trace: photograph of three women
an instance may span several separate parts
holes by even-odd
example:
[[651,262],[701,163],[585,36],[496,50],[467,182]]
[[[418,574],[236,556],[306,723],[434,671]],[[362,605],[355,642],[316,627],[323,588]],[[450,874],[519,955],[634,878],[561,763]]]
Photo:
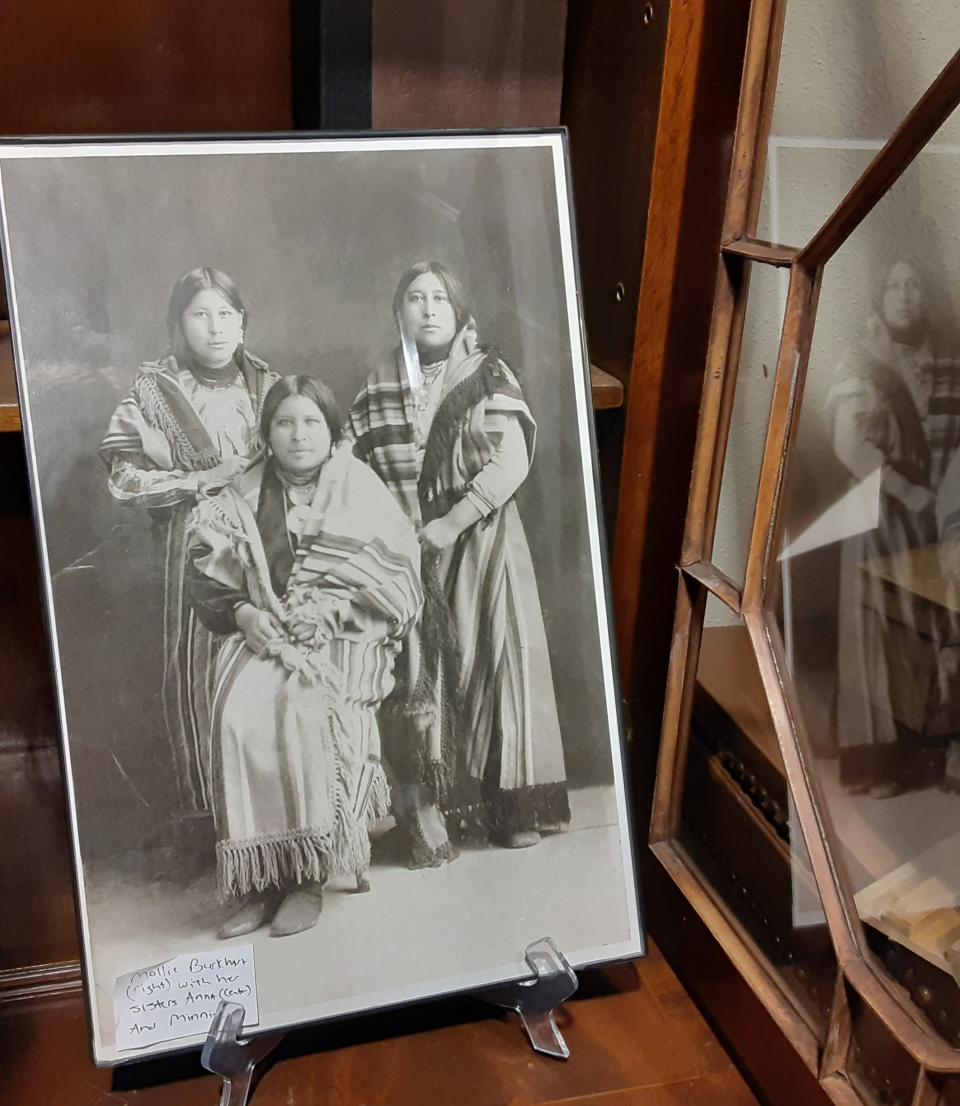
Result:
[[[559,134],[491,138],[92,147],[0,153],[7,268],[61,695],[86,943],[95,988],[95,1048],[111,1060],[110,990],[116,975],[213,942],[252,941],[271,978],[260,997],[261,1023],[281,1024],[457,988],[465,979],[504,978],[529,942],[549,933],[581,963],[639,951],[641,938],[629,836],[564,153]],[[304,979],[304,956],[321,975]]]

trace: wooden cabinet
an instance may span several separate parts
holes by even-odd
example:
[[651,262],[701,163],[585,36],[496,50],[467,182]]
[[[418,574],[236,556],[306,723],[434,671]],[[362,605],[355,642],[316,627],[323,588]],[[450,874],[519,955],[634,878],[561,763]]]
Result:
[[[794,1084],[838,1102],[951,1102],[960,1083],[953,855],[958,808],[953,782],[957,695],[950,528],[923,511],[956,495],[948,474],[956,448],[931,429],[941,402],[919,394],[898,408],[935,464],[913,475],[918,496],[903,508],[885,481],[894,455],[848,412],[864,413],[853,393],[879,395],[883,379],[911,383],[935,376],[933,361],[877,351],[877,338],[915,350],[946,323],[921,292],[915,334],[905,339],[891,300],[898,279],[921,285],[939,242],[953,233],[929,172],[960,99],[960,56],[929,30],[942,16],[935,8],[911,11],[906,26],[837,6],[753,0],[722,227],[712,242],[709,342],[696,353],[704,369],[698,431],[673,609],[673,629],[650,843],[674,885],[718,942],[807,1070]],[[909,75],[883,102],[882,141],[861,138],[874,101],[854,82],[823,88],[856,53],[841,23],[865,18],[883,53]],[[730,1029],[736,1050],[772,1101],[790,1093],[743,1034]],[[877,463],[859,471],[857,443],[877,446]],[[634,583],[625,560],[617,558],[623,589]],[[906,239],[921,259],[909,264],[900,258]],[[668,948],[681,966],[688,956],[678,941]],[[731,1009],[705,998],[719,1019]],[[859,290],[869,274],[879,294]]]
[[[240,4],[231,7],[159,1],[122,12],[101,4],[68,11],[47,3],[28,5],[6,22],[0,129],[9,134],[272,131],[370,121],[375,127],[566,125],[570,126],[597,425],[609,525],[620,511],[628,541],[620,555],[632,582],[619,581],[620,591],[636,589],[644,562],[661,578],[672,575],[681,511],[669,494],[686,480],[700,371],[693,360],[674,380],[663,373],[655,335],[636,335],[655,141],[661,164],[648,302],[667,293],[676,242],[688,214],[716,227],[746,9],[739,3],[726,30],[698,3],[594,5],[583,0],[540,0],[484,6],[453,2]],[[3,901],[0,910],[0,1037],[5,1042],[0,1083],[3,1101],[83,1104],[109,1099],[154,1103],[211,1101],[216,1089],[192,1059],[107,1072],[91,1068],[80,980],[66,821],[51,683],[8,329],[0,322],[0,458],[5,476],[0,498],[0,732]],[[468,999],[306,1031],[289,1037],[256,1098],[264,1103],[336,1097],[350,1102],[557,1102],[605,1096],[612,1103],[754,1102],[752,1095],[655,947],[645,963],[585,974],[580,995],[563,1016],[575,1060],[565,1067],[534,1061],[515,1026]],[[623,609],[628,656],[639,628],[649,667],[632,690],[641,812],[647,809],[652,780],[649,759],[658,692],[637,704],[666,669],[665,604],[651,603],[649,623],[634,600]],[[634,456],[658,457],[656,481],[643,466],[620,477],[624,438]],[[672,35],[669,95],[662,109],[659,95],[669,28]],[[700,83],[722,73],[721,54],[731,48],[733,70],[710,92]],[[706,333],[703,319],[687,335],[675,319],[676,335],[694,348]],[[697,293],[694,279],[683,292],[690,304]],[[720,29],[724,48],[710,42]]]

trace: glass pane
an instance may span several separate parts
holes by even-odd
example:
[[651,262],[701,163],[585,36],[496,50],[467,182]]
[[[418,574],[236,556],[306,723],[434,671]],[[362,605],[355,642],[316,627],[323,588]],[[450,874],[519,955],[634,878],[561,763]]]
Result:
[[[960,194],[958,155],[925,151],[830,263],[824,278],[796,446],[786,483],[778,597],[786,655],[797,686],[819,782],[858,907],[884,960],[914,995],[939,1030],[951,1040],[960,1024],[954,977],[960,958],[960,673],[960,334],[954,290],[960,289],[960,252],[955,247]],[[899,947],[890,959],[884,941]]]
[[820,903],[808,868],[801,868],[791,850],[787,792],[782,761],[753,653],[744,626],[722,603],[709,597],[699,663],[682,810],[681,842],[711,883],[714,890],[780,976],[787,991],[821,1037],[825,1037],[837,969],[826,928],[818,911],[809,909]]
[[[953,0],[935,0],[922,4],[905,4],[897,0],[874,0],[870,3],[838,3],[834,0],[804,0],[788,4],[767,165],[767,199],[758,233],[762,237],[797,245],[808,240],[957,49],[956,7]],[[938,137],[938,143],[954,144],[960,141],[960,124],[954,124]]]
[[903,1049],[866,1004],[855,995],[850,995],[851,1010],[852,1042],[846,1065],[847,1075],[865,1103],[875,1103],[879,1106],[910,1106],[919,1073],[919,1066]]
[[718,518],[711,561],[739,585],[743,583],[773,386],[786,293],[785,274],[768,266],[752,264],[739,366],[722,480]]

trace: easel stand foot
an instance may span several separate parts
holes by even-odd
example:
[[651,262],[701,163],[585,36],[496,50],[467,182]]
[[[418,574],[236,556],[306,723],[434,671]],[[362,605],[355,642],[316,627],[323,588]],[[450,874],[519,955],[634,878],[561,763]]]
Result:
[[532,1047],[535,1051],[556,1059],[567,1060],[570,1055],[570,1050],[556,1024],[555,1011],[577,990],[578,982],[577,977],[564,955],[550,937],[545,937],[529,945],[525,951],[525,959],[534,974],[532,978],[481,992],[478,996],[485,1001],[515,1011],[520,1017]]
[[[571,1052],[555,1022],[555,1011],[577,990],[578,980],[564,955],[550,938],[543,938],[526,947],[525,959],[532,972],[532,978],[481,991],[478,996],[487,1002],[517,1012],[534,1050],[556,1059],[568,1059]],[[238,1038],[243,1026],[244,1007],[238,1003],[221,1002],[202,1050],[201,1060],[202,1066],[223,1079],[220,1106],[248,1106],[255,1067],[275,1049],[282,1039],[283,1034],[264,1035],[244,1041]]]
[[274,1050],[283,1038],[283,1034],[266,1035],[243,1041],[238,1038],[242,1030],[245,1010],[241,1004],[223,1001],[218,1008],[202,1051],[201,1060],[203,1067],[224,1080],[219,1106],[248,1106],[255,1066]]

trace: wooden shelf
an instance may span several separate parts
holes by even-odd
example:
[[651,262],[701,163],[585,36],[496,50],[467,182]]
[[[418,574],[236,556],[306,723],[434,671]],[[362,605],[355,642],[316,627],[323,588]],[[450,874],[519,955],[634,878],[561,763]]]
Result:
[[20,431],[21,424],[15,379],[11,337],[8,323],[0,319],[0,432]]
[[590,369],[593,404],[595,410],[601,410],[619,408],[624,404],[624,387],[620,380],[591,363]]
[[[8,324],[0,320],[0,433],[21,431],[21,424],[14,370],[11,338]],[[614,376],[591,364],[590,368],[593,403],[595,410],[606,410],[621,407],[624,401],[624,389],[622,383]]]
[[[274,1065],[266,1071],[253,1099],[258,1106],[278,1106],[295,1101],[414,1105],[426,1101],[442,1106],[471,1102],[471,1106],[603,1103],[607,1106],[687,1106],[696,1102],[719,1106],[757,1106],[756,1100],[655,947],[646,961],[583,974],[580,997],[566,1005],[559,1020],[573,1057],[565,1065],[533,1054],[515,1017],[491,1012],[474,1000],[453,1000],[297,1031],[282,1042]],[[11,1006],[4,1014],[4,1039],[10,1043],[3,1101],[13,1103],[42,1102],[50,1106],[87,1106],[109,1102],[134,1102],[148,1106],[207,1106],[216,1095],[213,1077],[202,1072],[195,1054],[113,1071],[95,1069],[89,1059],[88,1026],[81,996]]]
[[743,735],[778,775],[785,775],[782,757],[755,655],[745,627],[741,625],[706,627],[703,632],[697,680],[707,694],[727,716],[737,731]]

